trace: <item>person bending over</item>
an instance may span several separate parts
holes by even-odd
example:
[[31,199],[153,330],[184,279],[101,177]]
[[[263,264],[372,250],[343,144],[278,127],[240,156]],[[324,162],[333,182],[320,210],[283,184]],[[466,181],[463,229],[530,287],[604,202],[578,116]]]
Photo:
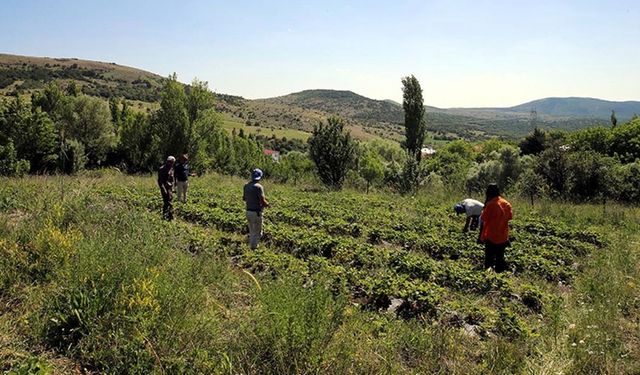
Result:
[[479,219],[485,204],[473,199],[466,199],[461,202],[455,205],[454,209],[457,214],[466,213],[466,220],[463,232],[468,232],[470,228],[473,231],[477,229],[479,224]]

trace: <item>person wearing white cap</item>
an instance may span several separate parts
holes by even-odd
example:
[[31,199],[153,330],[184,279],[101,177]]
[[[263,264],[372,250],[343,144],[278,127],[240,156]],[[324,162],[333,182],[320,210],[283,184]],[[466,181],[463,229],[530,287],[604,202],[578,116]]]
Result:
[[256,249],[262,236],[263,218],[262,212],[264,208],[269,206],[269,204],[266,200],[263,187],[259,182],[263,175],[263,172],[259,169],[254,169],[251,174],[251,181],[244,185],[243,194],[243,199],[246,204],[246,216],[248,221],[249,233],[249,245],[252,250]]
[[159,185],[163,201],[163,218],[169,221],[173,219],[173,209],[172,204],[174,180],[174,169],[175,157],[169,156],[164,164],[159,168],[158,175],[158,185]]

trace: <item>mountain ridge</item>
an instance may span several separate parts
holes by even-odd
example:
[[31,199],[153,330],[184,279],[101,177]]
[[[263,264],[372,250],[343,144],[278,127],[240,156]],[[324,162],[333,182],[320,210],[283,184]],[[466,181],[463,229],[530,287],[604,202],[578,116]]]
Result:
[[[230,123],[239,123],[256,128],[291,129],[310,132],[314,126],[332,116],[341,116],[349,129],[357,133],[363,139],[378,137],[400,140],[404,133],[403,123],[404,115],[401,104],[393,101],[372,99],[349,90],[311,89],[271,98],[247,99],[237,96],[215,93],[218,99],[217,108]],[[521,137],[531,131],[529,113],[534,106],[539,114],[536,126],[549,129],[570,130],[607,123],[613,102],[619,120],[623,121],[633,113],[640,113],[640,102],[621,103],[591,98],[584,105],[579,98],[569,98],[569,104],[565,104],[568,98],[544,98],[507,108],[441,108],[426,106],[428,128],[434,137],[445,139],[463,138],[472,140],[496,136],[511,138]],[[157,107],[163,82],[166,78],[151,72],[118,64],[73,58],[50,58],[0,54],[0,95],[15,95],[40,89],[48,82],[54,81],[66,84],[73,82],[79,85],[83,93],[104,98],[115,96],[138,102],[136,106],[142,110]]]

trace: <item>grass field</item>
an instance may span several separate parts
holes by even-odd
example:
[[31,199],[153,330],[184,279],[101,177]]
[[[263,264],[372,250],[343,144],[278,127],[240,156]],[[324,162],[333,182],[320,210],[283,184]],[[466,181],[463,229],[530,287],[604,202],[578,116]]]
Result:
[[512,247],[506,252],[510,271],[499,275],[482,269],[482,249],[472,234],[462,234],[463,219],[452,214],[451,207],[460,197],[445,193],[423,192],[411,197],[391,193],[327,192],[308,186],[294,187],[264,182],[272,207],[265,214],[265,235],[259,251],[251,252],[245,242],[245,222],[241,196],[242,179],[213,175],[192,179],[190,203],[176,205],[176,221],[169,223],[160,220],[161,202],[154,179],[93,171],[81,177],[34,177],[0,180],[0,371],[42,369],[44,373],[80,373],[81,369],[105,373],[352,374],[408,373],[553,374],[639,373],[640,367],[639,316],[639,209],[614,206],[582,206],[543,202],[534,208],[513,196]]
[[[235,128],[237,132],[241,129],[247,134],[259,134],[267,137],[271,137],[293,139],[298,139],[306,142],[311,135],[311,133],[294,129],[259,126],[248,126],[245,123],[226,114],[222,114],[222,125],[230,134]],[[366,131],[363,127],[354,125],[352,126],[347,126],[346,128],[351,134],[353,138],[362,141],[366,141],[384,138]]]
[[278,138],[297,139],[305,141],[310,137],[311,133],[306,132],[293,129],[281,128],[273,129],[268,127],[252,126],[248,126],[244,123],[227,115],[223,115],[222,125],[230,134],[235,128],[237,132],[241,129],[247,134],[259,134],[268,137],[274,136]]

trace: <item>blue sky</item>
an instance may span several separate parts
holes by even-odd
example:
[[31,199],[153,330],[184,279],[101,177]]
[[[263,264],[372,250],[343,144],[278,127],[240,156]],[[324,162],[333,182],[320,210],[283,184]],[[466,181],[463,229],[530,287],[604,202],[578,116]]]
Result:
[[587,96],[615,100],[640,100],[640,2],[636,0],[605,1],[579,0],[501,1],[410,0],[402,1],[238,1],[170,0],[141,1],[2,0],[0,7],[0,52],[35,56],[72,57],[112,62],[137,67],[163,75],[175,72],[184,83],[196,77],[207,81],[214,91],[254,98],[277,96],[305,89],[320,88],[347,89],[372,98],[401,100],[401,77],[413,73],[422,83],[426,104],[448,107],[508,106],[547,96]]

